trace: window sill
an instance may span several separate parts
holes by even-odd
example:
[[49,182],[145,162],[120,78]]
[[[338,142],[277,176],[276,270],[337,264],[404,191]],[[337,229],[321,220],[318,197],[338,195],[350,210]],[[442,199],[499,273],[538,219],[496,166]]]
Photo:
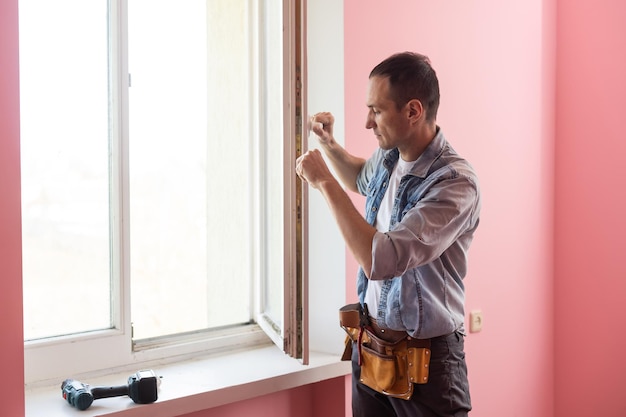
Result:
[[[209,356],[151,368],[162,378],[156,403],[145,405],[134,404],[128,396],[96,400],[87,410],[79,412],[82,417],[108,416],[133,417],[145,416],[147,410],[154,417],[174,417],[292,388],[333,378],[348,375],[350,371],[350,362],[341,362],[338,355],[318,352],[310,352],[310,365],[305,365],[287,356],[272,345],[238,352]],[[69,411],[75,410],[61,397],[60,382],[57,386],[50,386],[30,389],[26,389],[26,417],[44,416],[49,417],[67,416]],[[134,371],[129,373],[112,375],[83,382],[93,385],[123,385]]]

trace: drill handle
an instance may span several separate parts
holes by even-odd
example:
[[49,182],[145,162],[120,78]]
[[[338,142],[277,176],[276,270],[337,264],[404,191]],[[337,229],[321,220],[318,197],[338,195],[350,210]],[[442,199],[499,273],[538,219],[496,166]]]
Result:
[[91,387],[91,392],[95,401],[95,399],[108,398],[112,397],[125,396],[129,394],[129,385],[121,385],[119,386],[107,386]]

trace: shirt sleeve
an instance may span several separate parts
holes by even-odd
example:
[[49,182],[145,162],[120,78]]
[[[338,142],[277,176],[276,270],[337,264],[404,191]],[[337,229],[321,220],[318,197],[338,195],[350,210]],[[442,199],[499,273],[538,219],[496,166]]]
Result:
[[373,239],[371,280],[388,279],[402,275],[408,270],[428,263],[441,256],[442,253],[465,234],[471,235],[478,224],[477,211],[479,202],[478,187],[471,177],[460,175],[450,175],[449,178],[439,178],[412,207],[407,210],[400,222],[395,224],[391,231],[385,233],[377,232]]
[[381,148],[377,148],[373,155],[367,160],[359,173],[356,180],[357,189],[361,195],[366,195],[369,183],[373,176],[375,172],[376,167],[380,165],[384,156],[384,152]]

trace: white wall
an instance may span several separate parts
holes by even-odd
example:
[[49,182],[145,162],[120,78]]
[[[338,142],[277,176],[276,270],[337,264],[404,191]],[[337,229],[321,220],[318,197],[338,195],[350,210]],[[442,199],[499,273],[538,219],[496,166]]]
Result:
[[[310,350],[342,353],[344,334],[338,323],[338,308],[345,304],[345,246],[342,238],[325,202],[317,190],[309,189],[309,239],[310,343]],[[334,135],[343,144],[345,128],[344,120],[343,7],[343,1],[331,0],[309,0],[307,14],[308,45],[307,66],[308,89],[306,90],[308,111],[310,115],[323,111],[331,111],[335,117]],[[317,137],[313,133],[309,138],[309,149],[317,147]]]

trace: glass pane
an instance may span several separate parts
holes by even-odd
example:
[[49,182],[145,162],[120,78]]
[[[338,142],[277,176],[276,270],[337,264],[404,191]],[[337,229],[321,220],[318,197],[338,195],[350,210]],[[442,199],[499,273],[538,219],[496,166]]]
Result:
[[61,0],[20,0],[20,74],[23,256],[24,320],[26,340],[111,327],[110,309],[109,222],[107,20],[107,1]]
[[284,136],[283,75],[283,38],[282,5],[280,1],[275,0],[266,2],[265,50],[267,55],[264,85],[264,89],[267,93],[263,110],[266,127],[265,135],[267,142],[265,149],[264,162],[266,228],[264,238],[264,248],[268,248],[266,255],[266,276],[264,296],[264,312],[282,331],[283,325],[284,307],[283,303],[285,266],[284,233],[285,212],[283,195],[285,185],[284,174],[285,156],[283,140]]
[[249,50],[249,13],[246,0],[186,0],[129,0],[129,69],[132,79],[130,91],[129,140],[131,235],[131,311],[135,340],[249,322],[251,315],[251,287],[253,232],[252,177],[250,121],[251,89],[249,83],[252,67]]

